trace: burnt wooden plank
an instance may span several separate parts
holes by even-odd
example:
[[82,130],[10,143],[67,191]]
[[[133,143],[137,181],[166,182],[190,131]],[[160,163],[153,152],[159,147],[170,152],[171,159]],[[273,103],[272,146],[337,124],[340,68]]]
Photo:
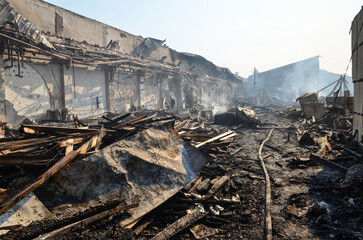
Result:
[[171,238],[173,236],[187,227],[191,224],[197,221],[202,218],[208,214],[207,212],[202,212],[197,209],[196,209],[176,221],[164,229],[151,239],[154,240],[163,240]]
[[95,147],[97,140],[100,136],[96,135],[87,142],[77,149],[72,151],[61,159],[51,167],[44,173],[34,180],[33,182],[26,186],[17,193],[4,202],[0,206],[0,215],[1,215],[11,208],[17,203],[30,193],[36,189],[40,186],[52,176],[67,165],[76,157],[80,154],[86,152],[93,147]]

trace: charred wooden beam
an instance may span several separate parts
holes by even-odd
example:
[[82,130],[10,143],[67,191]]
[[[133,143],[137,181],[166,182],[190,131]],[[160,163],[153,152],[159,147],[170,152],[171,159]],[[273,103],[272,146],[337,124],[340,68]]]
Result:
[[32,166],[47,165],[53,160],[51,159],[39,159],[39,157],[35,157],[19,156],[0,156],[0,165],[5,166]]
[[141,116],[137,118],[131,120],[123,123],[119,125],[115,126],[115,128],[122,128],[132,124],[134,124],[143,120],[147,118],[147,115],[142,115],[144,116]]
[[127,114],[120,115],[110,119],[111,118],[108,118],[104,116],[101,117],[109,122],[106,123],[106,122],[102,124],[109,125],[111,125],[116,123],[130,116],[132,114],[130,113],[125,113]]
[[207,140],[207,141],[200,143],[195,146],[197,148],[199,148],[205,145],[216,141],[228,136],[233,134],[235,132],[231,131],[227,131],[229,132],[224,133],[212,138]]
[[317,162],[321,164],[337,171],[343,174],[346,174],[348,170],[348,169],[340,165],[328,160],[321,157],[315,154],[311,154],[310,157],[310,159]]
[[[98,133],[99,131],[99,129],[80,128],[76,128],[58,127],[49,126],[35,125],[22,125],[22,130],[23,128],[24,132],[28,132],[30,130],[37,131],[47,133],[53,132],[72,133]],[[106,130],[106,133],[114,133],[117,131],[111,130]]]
[[200,199],[196,199],[180,198],[176,198],[172,200],[175,202],[182,203],[191,203],[189,204],[196,203],[212,204],[225,205],[234,205],[242,203],[239,201],[228,199],[217,200],[211,199],[202,198]]
[[197,221],[202,218],[208,214],[207,212],[202,212],[197,209],[179,219],[164,229],[151,239],[154,240],[165,240],[170,238],[187,227],[191,224]]
[[39,239],[37,240],[48,238],[53,238],[57,236],[60,233],[64,234],[64,233],[72,230],[73,229],[82,227],[82,228],[93,225],[100,222],[103,224],[111,220],[116,216],[120,214],[126,210],[140,206],[137,202],[136,204],[132,204],[123,206],[117,206],[116,208],[102,212],[93,216],[87,218],[68,225],[64,227],[55,230],[49,233],[45,234],[42,235],[34,239]]
[[85,127],[87,127],[87,124],[86,124],[82,121],[79,119],[77,115],[73,115],[74,121],[76,124],[76,126],[80,126],[78,125]]
[[30,184],[25,187],[16,194],[4,202],[0,206],[0,215],[1,215],[11,208],[30,193],[36,189],[40,186],[52,176],[71,162],[75,158],[80,154],[87,152],[91,148],[96,146],[96,142],[99,137],[98,135],[92,138],[76,150],[74,150],[65,156],[52,166],[47,171],[37,178]]
[[213,197],[216,193],[220,191],[221,189],[229,180],[230,179],[229,176],[224,176],[222,177],[215,182],[211,188],[208,193],[205,197],[207,199]]
[[351,149],[347,147],[341,146],[342,149],[359,158],[363,157],[362,156],[362,154],[360,154],[355,151],[354,151]]

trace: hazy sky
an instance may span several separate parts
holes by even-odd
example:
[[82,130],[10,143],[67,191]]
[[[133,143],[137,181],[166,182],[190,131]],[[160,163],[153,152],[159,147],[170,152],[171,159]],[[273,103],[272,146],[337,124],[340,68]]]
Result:
[[[350,37],[350,29],[353,18],[360,10],[363,2],[358,0],[192,0],[46,0],[46,1],[88,17],[92,18],[128,32],[132,34],[166,40],[166,44],[173,49],[182,52],[187,52],[199,54],[218,65],[229,68],[233,72],[237,72],[244,77],[251,75],[255,66],[260,72],[315,56],[320,55],[320,65],[322,69],[341,74],[345,73],[351,54]],[[351,76],[351,66],[347,72]]]

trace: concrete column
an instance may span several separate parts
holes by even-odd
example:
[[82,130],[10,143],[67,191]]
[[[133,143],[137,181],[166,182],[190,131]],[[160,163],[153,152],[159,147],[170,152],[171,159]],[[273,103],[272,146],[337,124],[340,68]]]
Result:
[[157,80],[158,82],[159,90],[159,94],[158,107],[159,109],[163,108],[163,80],[160,76]]
[[162,73],[158,73],[157,75],[156,73],[156,81],[158,85],[158,89],[159,91],[158,96],[159,94],[158,98],[158,102],[157,105],[158,109],[164,108],[163,107],[163,98],[164,100],[163,93],[163,79],[164,77]]
[[104,108],[106,108],[106,111],[111,111],[110,104],[110,88],[109,84],[112,78],[112,74],[113,74],[111,70],[107,69],[105,69],[105,83],[106,105],[108,105]]
[[59,65],[60,69],[60,85],[61,91],[60,95],[61,95],[59,99],[59,105],[62,109],[66,108],[65,97],[65,85],[64,72],[64,68],[63,64],[61,64]]
[[7,121],[6,112],[6,108],[5,89],[5,64],[3,59],[3,55],[1,55],[0,58],[0,120],[1,122],[5,122]]
[[141,71],[137,71],[136,74],[136,94],[137,100],[136,107],[141,107],[141,88],[140,83],[141,85],[141,79],[142,73]]

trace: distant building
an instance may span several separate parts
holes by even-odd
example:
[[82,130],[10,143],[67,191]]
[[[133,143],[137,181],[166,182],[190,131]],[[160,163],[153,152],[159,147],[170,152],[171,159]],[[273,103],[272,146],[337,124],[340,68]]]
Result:
[[[255,88],[256,93],[261,89],[265,89],[272,96],[284,101],[291,102],[295,101],[297,97],[303,94],[318,91],[336,80],[340,78],[340,74],[331,73],[320,69],[319,56],[315,56],[307,59],[262,72],[257,72],[255,76],[256,83]],[[249,93],[253,93],[254,75],[250,75],[248,78]],[[325,92],[321,92],[320,95],[323,95],[329,92],[329,88]],[[350,77],[346,77],[349,82]]]

